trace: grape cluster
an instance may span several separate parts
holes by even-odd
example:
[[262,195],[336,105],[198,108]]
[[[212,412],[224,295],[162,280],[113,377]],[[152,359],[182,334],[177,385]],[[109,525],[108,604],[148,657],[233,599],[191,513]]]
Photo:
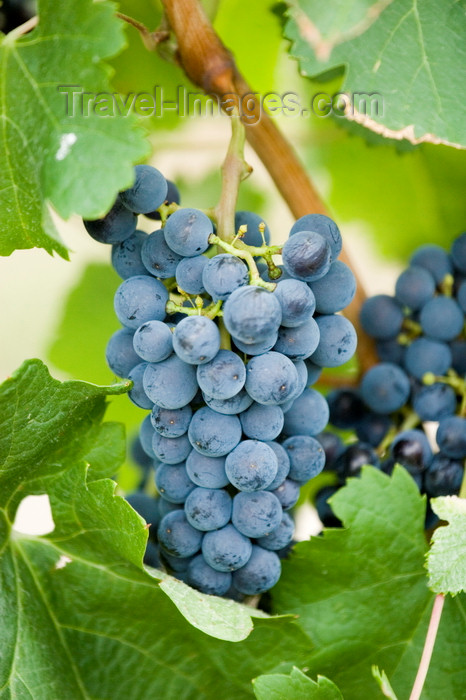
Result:
[[[228,242],[216,235],[214,222],[201,210],[179,207],[179,191],[154,168],[137,165],[135,185],[120,194],[110,212],[102,220],[85,222],[86,229],[96,240],[112,244],[112,264],[123,280],[115,295],[115,312],[122,326],[109,340],[105,357],[114,374],[134,382],[128,396],[138,406],[151,412],[142,421],[139,437],[143,452],[154,461],[157,501],[143,493],[130,495],[130,502],[152,525],[151,538],[156,534],[158,549],[145,554],[148,562],[159,560],[166,569],[202,592],[235,598],[263,593],[276,584],[281,572],[280,556],[292,541],[294,524],[289,512],[298,501],[300,486],[323,470],[326,453],[315,438],[327,425],[329,410],[325,398],[312,387],[324,366],[333,368],[348,361],[356,349],[356,333],[349,320],[338,314],[353,298],[356,280],[348,267],[337,258],[341,248],[341,235],[334,221],[323,215],[306,215],[294,223],[284,247],[270,246],[270,232],[260,217],[251,212],[239,211]],[[139,212],[161,220],[161,227],[148,234],[136,229]],[[272,256],[282,254],[282,264],[276,264]]]
[[[450,253],[435,245],[423,245],[412,254],[409,267],[402,272],[396,281],[394,297],[381,294],[368,298],[361,310],[361,323],[365,331],[375,339],[380,363],[371,368],[363,377],[358,389],[347,388],[333,391],[327,397],[330,410],[330,421],[336,428],[356,431],[357,443],[345,447],[336,435],[326,434],[322,439],[327,455],[327,468],[334,470],[342,483],[346,477],[357,475],[363,464],[372,464],[390,474],[395,463],[400,463],[409,471],[421,490],[431,497],[458,494],[462,483],[466,453],[466,338],[465,327],[466,305],[466,232],[454,241]],[[430,422],[438,423],[436,430],[437,452],[432,449],[423,427]],[[328,490],[316,500],[323,518],[331,518],[325,499],[332,493]]]

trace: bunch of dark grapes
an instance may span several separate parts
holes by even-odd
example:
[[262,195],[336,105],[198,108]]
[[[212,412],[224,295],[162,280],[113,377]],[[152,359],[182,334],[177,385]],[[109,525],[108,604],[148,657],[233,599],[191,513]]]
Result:
[[[409,267],[402,272],[396,282],[394,296],[376,295],[367,300],[361,310],[361,323],[365,331],[375,339],[380,362],[365,374],[358,389],[347,388],[334,391],[327,396],[330,410],[330,421],[336,428],[355,431],[359,442],[344,446],[336,435],[326,434],[321,438],[327,454],[327,468],[335,471],[341,484],[349,476],[357,476],[363,464],[373,464],[389,474],[397,462],[407,469],[423,493],[433,497],[458,494],[462,484],[466,454],[466,337],[465,326],[466,304],[466,232],[454,241],[449,253],[435,245],[423,245],[412,255]],[[327,487],[327,491],[319,495],[316,503],[324,523],[331,515],[326,500],[332,492],[332,487]],[[436,451],[432,448],[424,428],[436,422]],[[434,522],[429,513],[428,526]]]
[[[153,461],[157,499],[140,492],[127,498],[152,526],[146,562],[162,566],[202,592],[235,598],[263,593],[276,584],[281,572],[280,556],[292,541],[294,526],[290,511],[298,500],[300,487],[324,468],[325,452],[315,436],[327,426],[329,411],[326,400],[313,386],[323,367],[337,367],[351,358],[356,348],[356,333],[350,322],[338,313],[354,298],[355,278],[347,266],[336,258],[341,250],[341,235],[334,221],[323,215],[306,215],[294,223],[284,247],[270,246],[270,231],[260,217],[252,212],[238,211],[227,242],[216,235],[214,222],[201,210],[179,207],[179,191],[153,167],[137,166],[134,186],[120,194],[110,212],[101,220],[84,222],[89,235],[101,242],[112,244],[112,265],[124,280],[115,294],[115,312],[123,327],[111,337],[106,353],[108,364],[117,376],[133,380],[129,396],[136,405],[150,412],[142,422],[139,439],[143,452]],[[148,234],[136,229],[138,213],[160,220],[160,227]],[[282,254],[282,263],[277,265],[272,256]]]

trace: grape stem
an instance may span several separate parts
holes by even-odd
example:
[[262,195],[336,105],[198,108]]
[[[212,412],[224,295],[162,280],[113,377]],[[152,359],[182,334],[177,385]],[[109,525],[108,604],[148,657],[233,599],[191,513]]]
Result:
[[229,253],[242,259],[247,263],[249,270],[250,285],[260,286],[272,292],[275,288],[277,284],[266,282],[261,278],[253,256],[249,249],[258,250],[260,249],[244,245],[240,249],[235,245],[228,243],[215,234],[211,234],[209,237],[209,243],[217,245]]
[[236,236],[235,227],[235,212],[240,182],[249,175],[252,169],[244,160],[245,131],[237,110],[230,118],[231,124],[231,137],[227,153],[222,166],[222,188],[220,200],[215,210],[217,225],[217,235],[222,241],[232,242]]
[[170,33],[165,26],[161,26],[159,30],[151,31],[141,22],[123,13],[117,12],[116,16],[132,26],[139,32],[141,39],[145,47],[149,51],[155,51],[158,47],[160,43],[168,40],[170,36]]
[[419,700],[425,681],[429,667],[439,626],[440,621],[445,600],[444,594],[438,594],[435,598],[430,620],[422,655],[420,663],[412,691],[409,700]]
[[223,318],[219,318],[219,322],[218,324],[220,335],[220,349],[231,350],[231,338],[229,333],[224,324]]

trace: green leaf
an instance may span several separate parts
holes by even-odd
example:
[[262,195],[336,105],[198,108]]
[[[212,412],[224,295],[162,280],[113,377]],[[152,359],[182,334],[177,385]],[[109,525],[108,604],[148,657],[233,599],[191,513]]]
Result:
[[[252,696],[251,679],[262,672],[286,672],[295,664],[305,664],[309,655],[309,640],[291,619],[258,616],[252,629],[251,617],[257,613],[233,602],[203,595],[161,573],[145,571],[141,563],[147,539],[147,526],[123,498],[114,495],[115,483],[106,477],[117,469],[125,451],[121,427],[102,422],[106,396],[126,390],[127,383],[105,388],[77,381],[61,383],[51,378],[44,364],[30,360],[0,387],[0,649],[0,698],[29,697],[39,700],[54,698],[173,697],[207,700],[218,696],[230,700]],[[41,538],[22,535],[11,529],[18,503],[24,496],[47,493],[55,526],[52,532]]]
[[263,675],[253,681],[255,695],[258,700],[343,700],[343,697],[338,689],[331,681],[324,677],[318,676],[316,683],[295,667],[289,675],[278,674],[270,675]]
[[[285,36],[292,41],[291,55],[299,61],[301,72],[307,76],[331,77],[338,71],[346,71],[341,90],[352,97],[346,112],[347,117],[389,138],[406,139],[413,143],[428,142],[466,147],[466,131],[461,102],[454,99],[461,89],[461,69],[466,57],[466,49],[463,39],[466,26],[466,18],[462,4],[451,0],[417,2],[413,0],[400,0],[396,2],[371,0],[319,2],[315,0],[288,0],[290,18],[285,28]],[[370,101],[374,95],[379,109]],[[442,21],[440,26],[437,18],[441,15]]]
[[[397,466],[391,478],[371,467],[365,467],[360,478],[349,479],[330,501],[337,516],[343,521],[345,529],[325,530],[324,535],[298,544],[289,560],[284,561],[282,577],[273,591],[273,612],[299,614],[298,622],[314,646],[308,672],[331,677],[347,700],[382,697],[374,688],[371,667],[374,663],[386,671],[397,694],[402,697],[409,695],[420,660],[434,597],[427,586],[423,559],[427,548],[424,535],[425,503],[411,477]],[[460,700],[466,680],[460,640],[464,634],[464,612],[461,597],[446,602],[423,698],[427,700],[444,697]]]
[[431,507],[441,520],[448,521],[448,526],[436,528],[432,538],[433,543],[427,557],[427,566],[429,574],[429,586],[436,593],[448,593],[455,595],[466,590],[466,500],[455,496],[447,496],[431,499]]
[[120,394],[128,390],[128,381],[109,387],[100,387],[82,382],[69,382],[61,383],[51,377],[45,365],[38,360],[26,361],[0,388],[0,508],[5,508],[11,520],[19,500],[27,494],[27,482],[52,476],[65,464],[83,457],[90,446],[90,440],[104,413],[106,396]]
[[[102,62],[122,49],[125,41],[121,21],[115,17],[115,4],[108,2],[95,3],[90,0],[69,0],[65,12],[58,12],[54,0],[40,0],[39,5],[39,22],[37,27],[27,35],[18,38],[14,31],[0,39],[0,69],[2,76],[0,94],[1,149],[0,156],[0,254],[7,255],[17,248],[44,247],[50,254],[54,251],[67,258],[67,251],[52,223],[48,210],[48,203],[65,219],[75,212],[86,218],[95,218],[104,214],[110,207],[118,191],[130,185],[134,176],[132,164],[147,154],[148,146],[133,117],[103,115],[94,97],[99,93],[102,100],[106,99],[103,93],[110,93],[109,68]],[[85,92],[91,95],[89,103],[82,97]],[[78,93],[73,99],[72,90]]]

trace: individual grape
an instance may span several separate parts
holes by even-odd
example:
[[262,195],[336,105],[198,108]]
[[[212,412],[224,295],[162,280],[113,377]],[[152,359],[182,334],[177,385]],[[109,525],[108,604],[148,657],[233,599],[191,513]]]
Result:
[[334,221],[325,215],[319,214],[308,214],[298,219],[293,225],[289,235],[292,236],[301,231],[313,231],[318,233],[324,237],[329,243],[331,250],[331,256],[332,260],[336,260],[342,249],[342,238],[338,227]]
[[199,295],[205,292],[202,280],[203,271],[209,260],[205,255],[197,255],[197,256],[181,259],[176,269],[175,276],[178,287],[188,294],[193,295]]
[[313,363],[322,367],[337,367],[347,362],[353,356],[356,349],[357,341],[356,331],[350,321],[344,317],[339,315],[324,315],[318,317],[316,320],[320,333],[319,345],[310,358]]
[[182,408],[193,400],[196,395],[198,388],[195,367],[182,361],[177,355],[173,354],[165,360],[157,363],[150,363],[145,370],[143,381],[145,392],[154,403],[162,408],[173,409]]
[[294,530],[294,521],[288,513],[283,513],[281,521],[277,528],[261,538],[257,539],[257,544],[265,549],[274,551],[282,549],[288,545],[292,541]]
[[364,401],[369,408],[376,413],[384,414],[388,414],[398,410],[407,403],[411,389],[408,377],[404,371],[396,365],[389,363],[380,363],[367,371],[361,382],[361,394]]
[[354,428],[367,412],[365,405],[358,391],[351,389],[337,389],[326,394],[326,400],[328,404],[330,413],[330,423],[336,427],[344,430]]
[[113,373],[119,377],[127,378],[133,368],[139,363],[141,358],[134,352],[133,341],[134,332],[128,328],[124,328],[118,330],[111,336],[106,348],[106,360],[109,367]]
[[221,349],[212,360],[197,367],[197,380],[200,387],[207,395],[215,399],[229,399],[236,395],[243,388],[246,377],[246,369],[244,364],[240,357],[235,353],[229,350]]
[[397,300],[390,296],[383,294],[379,294],[369,298],[363,303],[360,314],[361,325],[367,334],[376,339],[383,340],[393,338],[399,334],[401,330],[403,322],[403,312]]
[[319,441],[311,437],[304,435],[295,435],[288,438],[283,442],[283,446],[289,456],[290,464],[289,478],[299,483],[303,484],[316,476],[323,470],[325,463],[325,453],[323,448]]
[[183,435],[179,437],[173,438],[165,437],[159,433],[155,432],[152,440],[152,444],[155,455],[160,461],[170,465],[175,465],[186,460],[191,450],[191,446],[187,435]]
[[192,411],[191,406],[187,405],[177,409],[167,409],[156,406],[153,407],[150,419],[155,431],[166,438],[175,438],[180,437],[187,432],[192,416]]
[[147,366],[147,362],[141,362],[134,367],[128,374],[128,379],[133,382],[133,387],[128,392],[128,396],[133,403],[140,408],[145,409],[150,409],[153,407],[153,403],[145,393],[143,385],[143,378],[145,370]]
[[190,562],[187,572],[187,581],[190,585],[203,593],[211,595],[222,596],[228,591],[231,586],[232,581],[232,577],[231,573],[218,571],[209,566],[202,555],[199,555]]
[[[161,496],[159,496],[158,501],[160,518],[162,518],[168,513],[177,510],[183,509],[183,504],[179,504],[172,503]],[[186,565],[185,569],[188,567]]]
[[227,329],[234,339],[237,339],[244,343],[257,343],[265,339],[278,330],[281,320],[281,308],[277,297],[260,286],[244,286],[235,290],[225,302],[223,308],[223,319]]
[[168,300],[168,293],[164,285],[158,280],[151,277],[138,275],[127,279],[119,286],[115,294],[114,305],[116,314],[121,323],[129,328],[136,329],[145,322],[152,320],[163,320],[166,314],[165,307]]
[[248,269],[241,259],[233,255],[225,253],[217,255],[209,260],[203,271],[202,280],[204,288],[214,301],[222,300],[225,301],[235,289],[248,284],[249,280],[249,276]]
[[265,225],[264,234],[265,242],[268,246],[270,243],[270,232],[268,227],[260,216],[253,212],[245,211],[238,211],[235,215],[235,232],[238,232],[240,226],[247,225],[247,230],[242,239],[245,244],[250,246],[259,247],[263,245],[263,239],[259,228],[259,224],[264,223]]
[[129,494],[125,497],[126,500],[132,507],[146,522],[149,526],[149,537],[156,537],[158,526],[160,519],[158,504],[158,499],[142,492],[137,491]]
[[208,457],[192,449],[186,461],[186,470],[191,480],[198,486],[210,489],[218,489],[228,485],[229,481],[225,471],[225,457]]
[[294,394],[298,383],[298,373],[291,360],[279,352],[270,352],[254,357],[249,361],[246,370],[246,392],[258,403],[266,405],[277,405],[283,403]]
[[396,338],[385,340],[376,340],[376,350],[378,358],[382,362],[387,362],[402,365],[404,364],[404,357],[406,348],[398,342]]
[[95,240],[101,243],[108,244],[115,244],[120,243],[129,238],[135,231],[137,223],[137,216],[126,208],[118,196],[115,202],[109,212],[102,218],[94,220],[83,220],[84,227],[90,236]]
[[225,572],[230,571],[234,571],[244,566],[250,558],[252,550],[252,545],[249,539],[240,533],[232,524],[228,524],[224,528],[206,533],[202,543],[202,553],[207,563],[215,570]]
[[331,249],[329,243],[321,234],[309,231],[300,231],[288,239],[282,249],[282,257],[285,270],[293,277],[299,280],[307,282],[312,282],[317,280],[324,276],[329,270],[331,261]]
[[241,438],[241,425],[237,416],[220,414],[208,407],[201,407],[194,415],[191,421],[188,432],[189,439],[194,449],[204,455],[214,457],[220,457],[226,455],[237,446]]
[[167,196],[168,186],[164,176],[154,167],[147,165],[137,165],[135,168],[135,181],[132,187],[124,191],[120,192],[120,198],[123,203],[129,210],[138,214],[151,212],[161,206],[164,202]]
[[459,306],[464,314],[466,314],[466,280],[461,283],[461,284],[458,289],[457,294],[457,301]]
[[450,349],[452,358],[451,363],[451,367],[460,375],[466,375],[466,340],[461,339],[457,339],[452,341],[450,345]]
[[187,497],[184,507],[187,519],[190,524],[197,529],[203,531],[207,531],[216,530],[225,526],[230,520],[232,505],[232,500],[229,494],[223,489],[212,489],[197,487]]
[[290,470],[290,460],[286,451],[282,445],[274,441],[268,441],[266,444],[273,450],[277,459],[278,467],[276,476],[272,482],[268,486],[265,490],[271,491],[275,491],[284,481],[288,475]]
[[257,343],[249,343],[247,344],[242,342],[237,339],[234,339],[234,343],[237,349],[242,352],[251,356],[260,355],[270,351],[274,346],[278,339],[278,335],[277,331],[273,331],[269,336],[262,340]]
[[185,514],[183,510],[175,510],[165,515],[160,522],[157,535],[161,546],[171,555],[177,557],[188,557],[197,553],[201,546],[203,536],[201,532],[192,527],[188,522]]
[[456,459],[463,459],[466,455],[466,418],[459,416],[450,416],[440,420],[436,436],[437,443],[441,451],[448,457]]
[[253,544],[251,557],[246,565],[233,573],[233,584],[238,591],[246,595],[257,595],[266,591],[273,587],[277,582],[280,577],[281,571],[281,567],[280,560],[276,553]]
[[425,433],[421,430],[406,430],[399,433],[392,442],[390,448],[390,453],[395,462],[404,466],[412,473],[423,471],[432,459],[432,451]]
[[325,399],[320,393],[313,389],[305,389],[301,396],[296,399],[291,407],[285,414],[283,433],[288,436],[299,435],[307,435],[312,437],[322,432],[328,423],[329,415],[329,410],[328,405]]
[[173,351],[173,346],[172,333],[167,325],[161,321],[157,320],[152,320],[142,324],[134,333],[133,342],[134,349],[138,356],[147,362],[159,362],[168,358]]
[[[181,504],[185,502],[188,496],[195,487],[195,484],[191,482],[187,474],[184,462],[179,464],[166,464],[162,463],[157,470],[155,476],[155,482],[157,489],[164,499],[175,504]],[[188,554],[183,554],[182,556],[188,556]]]
[[282,507],[283,511],[291,509],[298,501],[300,490],[300,485],[292,479],[285,479],[285,481],[272,492],[275,495]]
[[164,229],[164,234],[166,242],[171,249],[176,253],[185,257],[194,257],[206,251],[209,246],[209,237],[213,232],[213,225],[209,218],[202,212],[198,210],[190,208],[176,210],[168,219]]
[[282,507],[276,495],[268,491],[247,492],[241,491],[233,498],[232,523],[241,534],[251,538],[259,538],[278,527],[282,517]]
[[319,441],[323,448],[325,453],[325,463],[324,468],[326,471],[332,468],[333,463],[337,456],[343,451],[344,447],[342,439],[335,433],[329,431],[325,431],[315,436],[315,439]]
[[357,424],[355,429],[358,439],[369,444],[374,447],[378,447],[392,426],[392,422],[388,416],[370,412],[365,414]]
[[402,272],[397,280],[395,288],[395,296],[399,303],[409,308],[410,310],[415,311],[423,307],[428,301],[434,297],[436,285],[432,274],[425,268],[413,265]]
[[[173,203],[180,204],[180,194],[178,189],[175,183],[170,180],[166,179],[167,187],[167,194],[164,203],[168,205]],[[157,210],[146,213],[145,216],[154,220],[161,220],[160,212]]]
[[464,474],[464,468],[461,460],[450,457],[439,451],[433,458],[427,468],[424,478],[425,489],[427,493],[431,498],[435,497],[459,494]]
[[254,402],[247,410],[241,413],[240,417],[243,433],[248,437],[256,440],[267,441],[271,441],[278,437],[283,427],[284,421],[284,417],[282,409],[278,406],[265,406]]
[[425,244],[417,249],[410,258],[410,264],[421,267],[429,271],[437,284],[441,283],[447,274],[452,274],[453,267],[448,255],[440,246],[432,244]]
[[278,469],[278,462],[274,451],[266,444],[257,440],[244,440],[227,455],[225,465],[225,470],[231,484],[241,491],[248,492],[252,492],[267,488],[276,477]]
[[426,303],[421,310],[419,320],[425,335],[437,340],[446,341],[452,340],[461,333],[464,323],[464,315],[460,307],[454,299],[445,296],[439,295]]
[[[161,547],[160,550],[161,560],[166,568],[176,574],[181,573],[187,572],[187,571],[189,565],[196,555],[192,555],[187,557],[179,557],[173,556],[167,552]],[[181,506],[176,506],[176,508],[181,508]]]
[[326,486],[319,490],[320,491],[316,494],[315,505],[319,518],[325,528],[332,528],[341,527],[342,523],[333,512],[331,507],[327,501],[338,491],[339,487],[337,486]]
[[342,310],[350,304],[354,297],[356,290],[356,281],[353,273],[349,267],[341,261],[336,260],[331,264],[327,274],[320,279],[308,284],[315,297],[316,311],[321,314],[332,314]]
[[284,280],[280,279],[273,293],[279,301],[282,312],[281,326],[292,328],[300,325],[310,320],[315,310],[316,306],[314,295],[308,285],[302,281],[290,278]]
[[187,316],[176,325],[173,335],[173,348],[180,359],[189,364],[197,365],[209,362],[215,357],[220,348],[220,334],[217,325],[209,318],[205,316]]
[[161,569],[160,550],[159,545],[150,540],[146,543],[146,548],[143,559],[143,563],[147,566],[158,569]]
[[454,266],[461,272],[466,275],[466,231],[456,238],[452,245],[451,251],[451,255]]
[[361,470],[364,465],[371,465],[378,468],[380,461],[375,451],[371,445],[361,442],[347,446],[338,456],[333,464],[333,468],[342,482],[345,478],[358,476]]
[[146,237],[141,249],[141,258],[147,272],[156,277],[163,279],[174,277],[179,262],[183,259],[182,256],[176,253],[169,247],[165,241],[164,235],[163,230],[157,230],[147,236]]
[[298,377],[298,383],[295,398],[301,395],[304,390],[308,385],[309,376],[308,369],[305,362],[302,360],[298,360],[296,361],[292,361],[297,371]]
[[144,418],[141,424],[139,431],[139,437],[141,446],[144,451],[151,459],[155,459],[155,454],[153,450],[152,443],[152,439],[155,432],[153,428],[150,419],[149,415]]
[[243,389],[230,399],[217,399],[210,397],[204,392],[202,394],[204,400],[208,407],[217,412],[226,415],[236,415],[249,408],[252,404],[253,400],[247,392]]
[[281,327],[278,332],[278,338],[274,348],[275,351],[283,354],[295,361],[300,360],[304,360],[310,357],[319,345],[320,335],[319,327],[314,318],[311,318],[298,327],[289,328]]
[[112,266],[121,278],[126,279],[132,276],[147,274],[147,270],[142,262],[141,255],[141,248],[147,236],[143,231],[135,230],[133,234],[120,243],[112,245],[111,260]]
[[429,386],[424,386],[416,392],[413,397],[412,404],[415,411],[423,421],[438,421],[447,416],[455,414],[456,408],[456,396],[454,391],[451,386],[441,383],[435,383]]
[[436,376],[444,375],[450,367],[452,358],[451,351],[448,345],[442,342],[427,338],[421,337],[413,341],[406,350],[404,358],[404,365],[406,370],[417,379],[421,380],[426,372],[431,372]]
[[309,387],[316,383],[320,376],[322,372],[322,367],[318,366],[308,359],[305,363],[307,369],[308,375],[306,383],[306,386]]

